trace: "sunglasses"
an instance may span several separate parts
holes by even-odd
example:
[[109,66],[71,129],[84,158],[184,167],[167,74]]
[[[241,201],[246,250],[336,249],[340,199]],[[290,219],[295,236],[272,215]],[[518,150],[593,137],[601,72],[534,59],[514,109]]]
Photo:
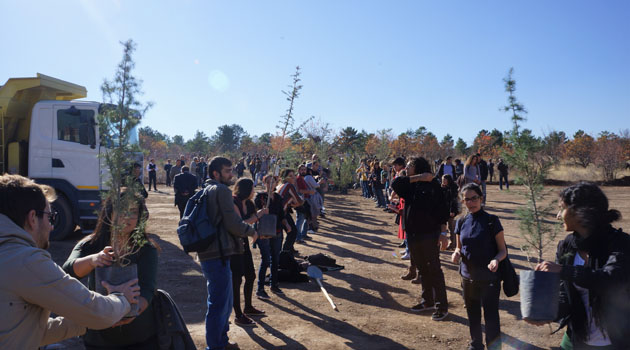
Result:
[[37,213],[43,214],[47,214],[51,225],[54,225],[58,215],[58,212],[56,211],[46,212],[48,211],[37,211]]
[[480,199],[480,196],[476,195],[471,198],[464,198],[464,201],[467,202],[472,202],[476,201]]

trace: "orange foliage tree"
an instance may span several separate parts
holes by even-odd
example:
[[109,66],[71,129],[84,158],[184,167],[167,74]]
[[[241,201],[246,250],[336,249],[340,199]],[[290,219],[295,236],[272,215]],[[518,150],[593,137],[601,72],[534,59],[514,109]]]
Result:
[[565,148],[565,153],[566,157],[572,159],[579,164],[585,168],[592,162],[592,153],[595,146],[595,141],[593,137],[587,134],[583,130],[578,130],[575,134],[573,140],[568,141]]

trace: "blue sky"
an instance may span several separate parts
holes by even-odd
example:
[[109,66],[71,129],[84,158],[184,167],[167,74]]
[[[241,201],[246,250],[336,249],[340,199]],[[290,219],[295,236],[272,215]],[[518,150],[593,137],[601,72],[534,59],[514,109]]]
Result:
[[211,136],[219,125],[238,123],[252,135],[272,132],[288,105],[280,90],[286,89],[296,65],[302,66],[302,95],[295,104],[297,121],[313,116],[337,130],[349,126],[370,132],[392,127],[394,134],[424,126],[441,138],[447,133],[470,142],[480,129],[510,129],[509,116],[498,110],[506,101],[502,78],[514,66],[518,97],[530,112],[525,125],[539,135],[550,130],[562,130],[571,135],[580,128],[597,135],[602,129],[616,132],[630,127],[630,1],[224,1],[170,1],[112,0],[20,1],[0,0],[2,19],[0,67],[0,85],[10,77],[34,76],[38,72],[88,87],[88,100],[101,100],[100,85],[104,78],[111,79],[122,52],[118,42],[131,38],[139,45],[135,56],[137,76],[144,80],[144,99],[155,103],[143,123],[161,132],[191,138],[198,129]]

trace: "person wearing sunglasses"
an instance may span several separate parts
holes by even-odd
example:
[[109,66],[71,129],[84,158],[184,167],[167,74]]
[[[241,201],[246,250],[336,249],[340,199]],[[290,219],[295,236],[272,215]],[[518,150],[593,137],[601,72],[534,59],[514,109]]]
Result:
[[455,232],[457,239],[457,245],[452,256],[452,262],[460,265],[460,272],[462,279],[463,296],[468,317],[471,340],[469,350],[484,350],[481,322],[481,307],[484,311],[486,337],[486,346],[490,349],[495,348],[500,349],[500,335],[499,304],[500,282],[498,274],[499,262],[507,257],[507,249],[505,243],[503,228],[498,217],[488,213],[482,208],[483,194],[482,188],[477,183],[467,183],[461,190],[462,199],[469,213],[458,221],[455,228]]
[[[94,329],[103,329],[111,327],[130,311],[130,303],[137,303],[140,292],[137,279],[118,286],[107,285],[110,294],[105,296],[91,291],[80,282],[66,274],[51,258],[50,254],[45,250],[49,244],[49,236],[56,219],[56,214],[51,208],[50,202],[55,201],[55,190],[48,186],[37,184],[30,179],[17,175],[2,175],[0,181],[0,280],[4,282],[0,286],[0,329],[0,349],[36,349],[41,346],[84,334],[87,328]],[[49,317],[52,311],[59,316],[53,318]]]

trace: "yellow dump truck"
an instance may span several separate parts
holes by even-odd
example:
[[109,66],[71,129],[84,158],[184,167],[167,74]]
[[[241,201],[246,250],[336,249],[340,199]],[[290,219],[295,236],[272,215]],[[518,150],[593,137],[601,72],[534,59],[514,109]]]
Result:
[[[76,100],[87,97],[87,88],[38,73],[36,77],[24,78],[10,78],[4,85],[0,86],[0,169],[2,173],[19,174],[33,179],[39,183],[50,185],[57,191],[58,199],[51,205],[58,213],[51,239],[62,239],[75,230],[78,224],[85,234],[91,232],[97,219],[96,211],[100,206],[100,194],[103,187],[103,174],[108,175],[98,154],[106,149],[100,142],[97,119],[99,111],[106,105],[102,103]],[[137,134],[131,137],[132,142],[137,142]]]

